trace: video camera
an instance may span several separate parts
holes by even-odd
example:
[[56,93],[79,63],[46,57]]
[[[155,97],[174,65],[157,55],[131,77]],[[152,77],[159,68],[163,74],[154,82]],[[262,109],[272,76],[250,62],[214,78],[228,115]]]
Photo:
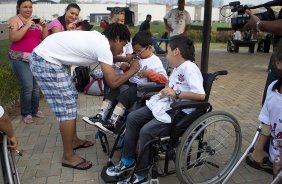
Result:
[[253,14],[255,15],[261,20],[275,20],[275,14],[271,7],[274,6],[282,6],[282,0],[274,0],[263,4],[255,6],[250,7],[246,5],[241,5],[240,1],[231,2],[230,1],[229,6],[232,7],[231,12],[237,12],[238,16],[233,18],[231,18],[231,21],[232,29],[235,30],[243,28],[246,23],[248,22],[249,18],[248,16],[244,16],[246,10],[249,9],[254,9],[264,7],[267,11],[261,13]]

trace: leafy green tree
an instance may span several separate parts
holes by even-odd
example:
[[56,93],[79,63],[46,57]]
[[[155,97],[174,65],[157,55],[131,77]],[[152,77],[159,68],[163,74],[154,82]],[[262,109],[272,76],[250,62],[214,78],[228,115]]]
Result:
[[76,0],[60,0],[60,3],[64,4],[75,3],[76,3]]

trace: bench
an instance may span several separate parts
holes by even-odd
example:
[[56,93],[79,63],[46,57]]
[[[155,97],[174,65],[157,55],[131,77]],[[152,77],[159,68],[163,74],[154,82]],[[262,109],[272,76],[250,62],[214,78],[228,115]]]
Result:
[[254,53],[255,47],[255,43],[256,45],[257,40],[234,40],[232,41],[234,45],[234,52],[237,53],[239,52],[239,47],[249,47],[249,53]]

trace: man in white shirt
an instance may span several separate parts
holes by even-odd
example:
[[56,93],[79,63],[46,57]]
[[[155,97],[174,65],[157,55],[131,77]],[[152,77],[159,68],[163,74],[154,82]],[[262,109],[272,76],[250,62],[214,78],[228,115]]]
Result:
[[60,121],[60,130],[62,138],[64,150],[62,161],[62,166],[81,170],[85,170],[92,167],[92,163],[76,155],[73,149],[75,149],[81,141],[76,135],[77,99],[77,91],[76,91],[71,78],[68,74],[67,69],[63,66],[67,65],[88,66],[96,62],[100,62],[103,73],[108,86],[112,88],[116,88],[125,82],[139,70],[140,66],[138,61],[132,61],[129,70],[123,74],[116,74],[113,67],[113,57],[120,53],[122,49],[130,39],[130,33],[127,27],[121,24],[115,24],[110,25],[104,30],[103,35],[96,31],[69,31],[53,34],[49,36],[38,46],[33,51],[30,62],[30,68],[42,91],[48,104],[55,114],[58,121]]
[[[185,34],[189,28],[189,27],[191,24],[191,19],[190,15],[184,8],[185,4],[185,0],[178,0],[178,8],[171,9],[164,17],[164,22],[167,29],[170,33],[170,37],[182,34]],[[171,22],[171,24],[168,23],[168,20],[172,21]]]

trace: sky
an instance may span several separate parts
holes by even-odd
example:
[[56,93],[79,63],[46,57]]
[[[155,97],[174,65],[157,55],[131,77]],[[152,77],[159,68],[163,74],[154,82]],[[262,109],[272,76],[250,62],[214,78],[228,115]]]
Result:
[[[223,0],[224,4],[225,5],[230,3],[228,2],[239,1],[240,1],[242,5],[249,4],[258,5],[269,1],[271,0]],[[52,1],[58,2],[61,0],[54,0]],[[187,2],[190,0],[186,0]],[[129,3],[130,0],[128,0]],[[115,0],[110,0],[113,1]],[[137,1],[139,0],[134,0]]]

